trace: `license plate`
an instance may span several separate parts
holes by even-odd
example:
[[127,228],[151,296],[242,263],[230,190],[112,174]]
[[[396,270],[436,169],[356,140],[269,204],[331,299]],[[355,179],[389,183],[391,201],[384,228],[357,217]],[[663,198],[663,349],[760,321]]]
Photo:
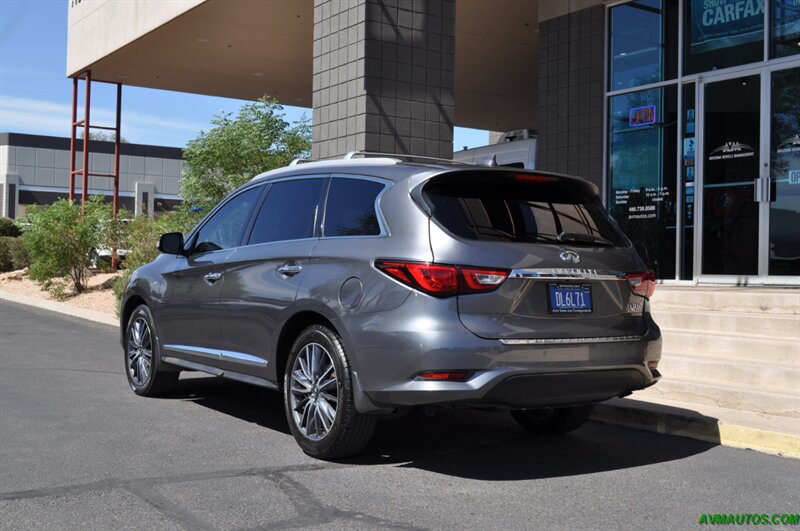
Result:
[[550,313],[591,313],[593,309],[592,303],[591,288],[590,284],[548,284],[548,300]]

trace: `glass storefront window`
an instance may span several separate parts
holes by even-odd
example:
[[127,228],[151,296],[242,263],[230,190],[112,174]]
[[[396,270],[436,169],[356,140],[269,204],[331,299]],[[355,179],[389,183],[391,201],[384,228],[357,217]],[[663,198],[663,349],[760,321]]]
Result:
[[632,241],[647,264],[656,271],[659,279],[675,279],[676,207],[677,87],[672,86],[635,92],[611,97],[609,103],[611,121],[609,134],[608,203],[609,211]]
[[610,90],[619,90],[675,78],[677,74],[677,51],[678,13],[677,0],[638,0],[610,8]]
[[771,176],[769,231],[769,275],[800,275],[800,104],[800,68],[775,71],[772,75],[771,100],[771,154],[770,158]]
[[800,53],[800,0],[772,0],[771,18],[772,28],[771,57],[783,57]]
[[684,73],[691,74],[755,62],[763,60],[764,18],[764,0],[685,0],[685,11]]

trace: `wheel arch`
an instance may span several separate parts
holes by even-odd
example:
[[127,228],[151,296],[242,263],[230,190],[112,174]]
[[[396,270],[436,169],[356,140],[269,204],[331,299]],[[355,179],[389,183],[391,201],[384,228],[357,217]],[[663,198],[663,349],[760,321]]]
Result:
[[137,307],[143,304],[149,306],[144,298],[137,294],[131,294],[122,304],[120,311],[120,325],[121,341],[124,342],[125,335],[128,323],[133,312]]
[[317,324],[328,327],[341,336],[341,332],[334,324],[334,323],[323,314],[313,310],[304,310],[296,313],[284,323],[278,338],[276,346],[275,369],[275,378],[279,388],[283,388],[283,376],[291,348],[299,334],[308,327]]

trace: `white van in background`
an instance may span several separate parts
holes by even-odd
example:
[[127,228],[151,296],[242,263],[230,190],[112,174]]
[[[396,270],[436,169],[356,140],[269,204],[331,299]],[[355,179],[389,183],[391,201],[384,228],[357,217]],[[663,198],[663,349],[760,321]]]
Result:
[[461,162],[478,163],[495,155],[497,165],[530,169],[534,169],[536,161],[536,150],[537,138],[535,132],[523,129],[504,133],[495,144],[457,151],[453,152],[453,160]]

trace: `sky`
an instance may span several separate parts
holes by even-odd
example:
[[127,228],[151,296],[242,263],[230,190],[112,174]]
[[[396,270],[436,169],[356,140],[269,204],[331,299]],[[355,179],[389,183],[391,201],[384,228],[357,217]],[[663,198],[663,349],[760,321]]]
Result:
[[[67,12],[69,0],[0,0],[0,132],[15,132],[68,137],[71,112],[72,81],[66,77]],[[208,130],[211,117],[221,111],[236,112],[243,102],[239,100],[133,87],[123,87],[122,106],[122,137],[130,142],[137,143],[182,147],[202,130]],[[98,125],[114,125],[115,89],[113,85],[94,83],[92,89],[91,122]],[[454,144],[457,148],[482,146],[488,143],[488,132],[455,127]],[[311,116],[310,109],[286,106],[285,111],[287,121],[294,122],[304,114]]]

